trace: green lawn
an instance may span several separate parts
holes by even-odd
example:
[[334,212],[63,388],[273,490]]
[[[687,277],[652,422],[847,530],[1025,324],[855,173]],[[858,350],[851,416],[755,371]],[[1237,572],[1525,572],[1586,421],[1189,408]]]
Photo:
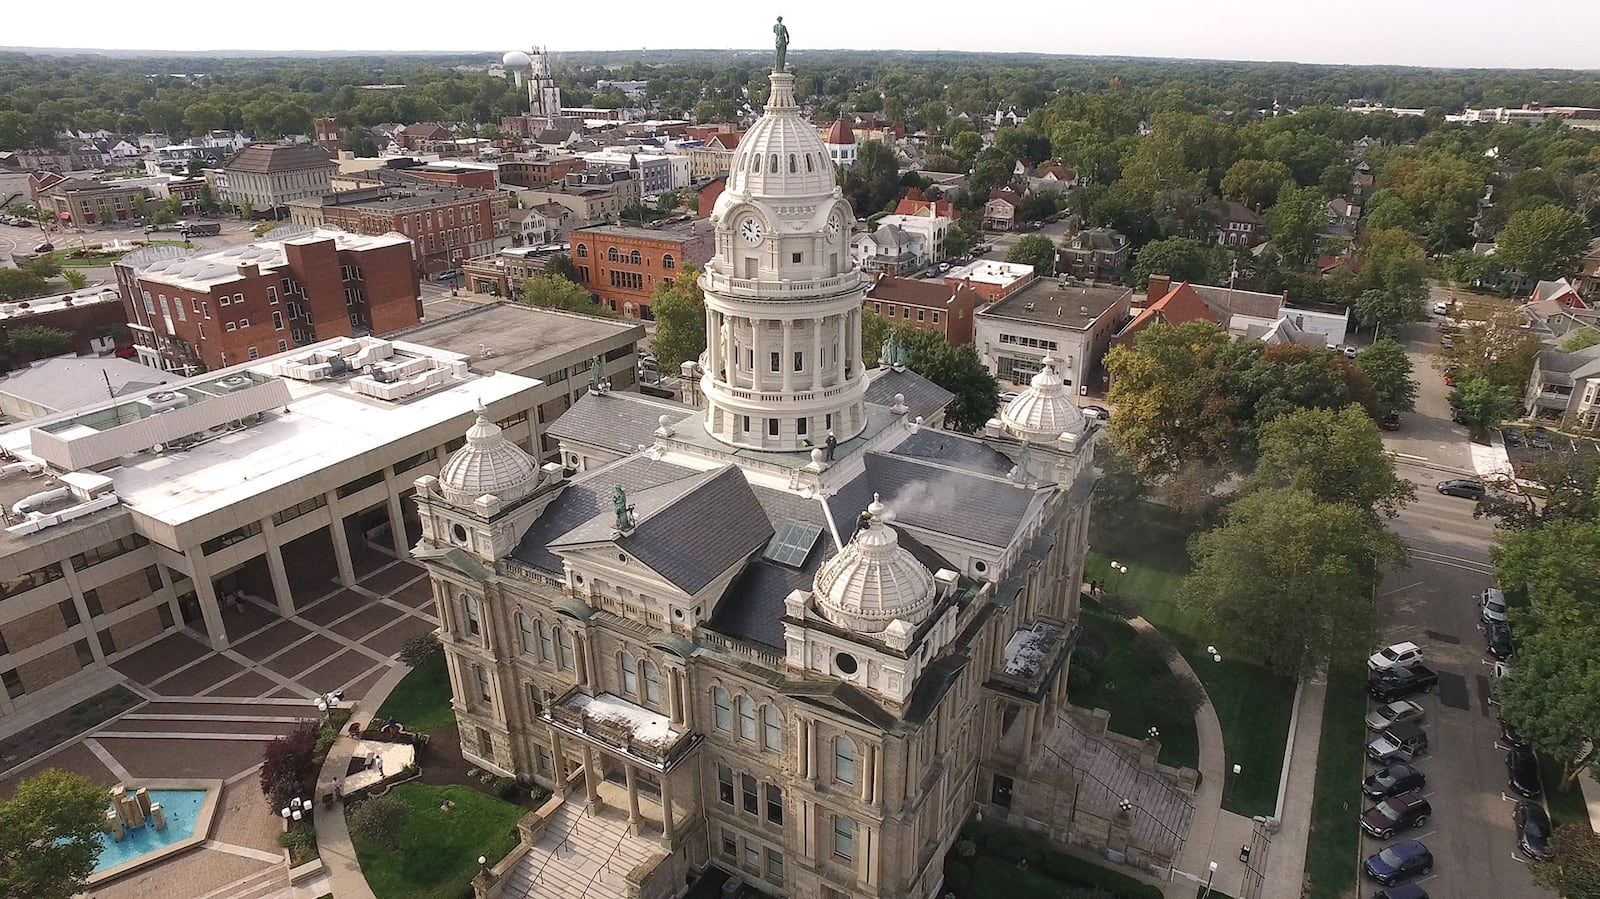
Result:
[[435,661],[409,672],[392,691],[374,716],[374,721],[380,724],[392,717],[401,722],[406,729],[417,732],[430,732],[450,725],[455,721],[451,703],[451,688],[443,653],[439,653]]
[[[378,899],[451,899],[472,894],[470,883],[477,870],[477,856],[486,856],[492,864],[504,857],[516,844],[515,826],[526,810],[463,786],[429,786],[414,782],[396,786],[391,793],[411,810],[397,850],[356,840],[355,848],[365,878]],[[447,799],[455,804],[448,813],[439,808]]]
[[[1142,513],[1143,526],[1097,536],[1097,549],[1089,554],[1084,578],[1099,581],[1107,591],[1136,599],[1140,614],[1171,638],[1205,685],[1219,719],[1226,750],[1224,808],[1248,816],[1274,814],[1293,705],[1295,681],[1272,673],[1250,660],[1226,656],[1219,664],[1204,650],[1216,640],[1196,612],[1179,607],[1179,586],[1190,565],[1186,548],[1187,532],[1163,519],[1162,512],[1146,507]],[[1114,560],[1128,567],[1127,574],[1111,574],[1110,562]],[[1243,768],[1238,778],[1230,772],[1235,763]]]
[[1587,826],[1591,824],[1586,802],[1580,786],[1575,781],[1569,789],[1563,790],[1561,786],[1563,772],[1561,764],[1548,755],[1540,753],[1539,758],[1545,802],[1554,824],[1574,824]]
[[[945,859],[946,888],[958,896],[979,899],[1067,899],[1078,896],[1109,897],[1116,899],[1162,899],[1162,890],[1120,872],[1054,849],[1041,834],[985,823],[970,822],[962,829],[962,838]],[[964,858],[959,847],[971,840],[976,854]],[[1025,859],[1027,868],[1017,867]]]
[[1091,678],[1078,680],[1078,662],[1074,662],[1074,676],[1068,692],[1070,701],[1085,708],[1101,708],[1111,713],[1110,727],[1114,732],[1138,739],[1144,738],[1152,726],[1159,728],[1161,743],[1160,762],[1174,766],[1197,767],[1198,749],[1194,717],[1173,709],[1162,701],[1160,677],[1168,668],[1166,660],[1140,642],[1134,629],[1123,621],[1093,609],[1086,609],[1081,621],[1085,634],[1082,648],[1104,646],[1103,659]]
[[1323,739],[1320,747],[1306,864],[1311,899],[1340,899],[1348,893],[1356,878],[1360,839],[1357,818],[1364,803],[1359,784],[1365,773],[1362,735],[1367,707],[1365,690],[1366,672],[1358,659],[1329,672],[1322,726]]

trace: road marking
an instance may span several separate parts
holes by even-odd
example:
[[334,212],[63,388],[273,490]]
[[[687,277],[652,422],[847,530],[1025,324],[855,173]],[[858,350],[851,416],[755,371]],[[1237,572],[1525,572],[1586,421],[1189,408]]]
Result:
[[1421,581],[1409,584],[1377,594],[1379,598],[1409,590],[1415,587],[1421,586],[1427,582]]
[[1523,858],[1522,858],[1520,854],[1516,852],[1512,852],[1511,857],[1513,860],[1525,865],[1529,862]]

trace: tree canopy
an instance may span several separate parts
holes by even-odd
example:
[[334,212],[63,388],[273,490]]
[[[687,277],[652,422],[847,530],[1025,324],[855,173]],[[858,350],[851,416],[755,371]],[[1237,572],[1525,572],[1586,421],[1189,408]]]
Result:
[[581,286],[560,276],[544,274],[530,276],[523,284],[520,300],[530,305],[605,318],[615,318],[615,313],[598,303],[590,292]]
[[1339,409],[1297,409],[1262,425],[1258,436],[1259,452],[1256,467],[1246,484],[1251,490],[1288,488],[1307,491],[1317,502],[1344,503],[1386,518],[1394,518],[1404,506],[1415,500],[1415,485],[1396,474],[1394,461],[1384,450],[1380,431],[1365,410],[1354,405]]
[[1514,213],[1496,239],[1496,255],[1503,266],[1534,279],[1554,279],[1574,273],[1579,260],[1587,250],[1591,236],[1590,230],[1583,218],[1575,212],[1552,203]]
[[894,336],[901,341],[906,351],[907,367],[954,394],[946,412],[946,418],[956,429],[969,433],[976,431],[995,415],[998,408],[998,383],[985,366],[972,344],[951,345],[941,332],[900,325],[893,329]]
[[679,372],[682,362],[697,361],[705,350],[707,340],[704,295],[698,284],[699,269],[685,265],[671,280],[659,282],[651,295],[651,310],[656,322],[656,329],[650,343],[663,373]]
[[1036,276],[1048,278],[1055,274],[1056,248],[1051,238],[1042,234],[1030,234],[1022,237],[1007,251],[1006,262],[1033,265]]
[[1360,350],[1353,362],[1367,377],[1373,388],[1379,409],[1385,412],[1408,412],[1414,410],[1418,384],[1412,376],[1413,367],[1404,347],[1391,337],[1385,337]]
[[11,797],[0,802],[0,895],[33,899],[68,899],[81,891],[101,850],[99,836],[104,825],[105,791],[83,776],[57,769],[48,769],[21,782]]

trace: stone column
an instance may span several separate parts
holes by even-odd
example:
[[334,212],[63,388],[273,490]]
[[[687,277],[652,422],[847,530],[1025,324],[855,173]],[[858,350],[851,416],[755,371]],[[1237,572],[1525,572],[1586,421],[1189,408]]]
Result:
[[794,321],[785,320],[781,322],[782,332],[782,354],[780,360],[782,386],[786,393],[792,391],[794,367],[792,363],[792,334],[794,327]]
[[597,811],[604,805],[599,794],[599,787],[600,773],[597,769],[597,757],[592,747],[586,744],[583,747],[583,759],[587,805],[591,811]]
[[720,314],[712,310],[706,317],[707,357],[708,366],[714,378],[720,380],[721,376],[720,362]]
[[684,719],[682,699],[680,692],[680,674],[676,668],[668,666],[664,668],[667,675],[667,691],[669,718],[673,723],[683,723]]
[[806,758],[806,765],[808,776],[812,781],[816,781],[818,777],[817,766],[817,742],[816,725],[813,720],[807,723],[806,734],[806,744],[805,748]]
[[867,803],[872,803],[876,748],[873,744],[867,744],[864,750],[861,761],[862,774],[859,795],[862,802]]
[[399,494],[403,487],[397,480],[390,469],[386,468],[385,473],[387,510],[391,529],[391,538],[396,556],[403,559],[409,558],[409,546],[404,521],[402,502]]
[[337,493],[332,490],[325,495],[330,515],[330,533],[335,553],[340,582],[344,586],[349,587],[355,583],[353,564],[344,524],[344,520]]
[[220,651],[228,648],[229,642],[213,581],[202,551],[199,547],[192,547],[184,553],[189,565],[191,578],[206,628],[213,650]]
[[[822,319],[812,319],[810,325],[812,332],[812,357],[814,361],[812,368],[812,377],[813,389],[819,392],[823,389],[822,344]],[[821,435],[825,441],[826,435]]]
[[266,549],[264,554],[267,563],[277,605],[280,615],[286,618],[293,617],[296,611],[282,556],[282,545],[275,531],[276,526],[270,515],[260,520]]
[[834,345],[836,353],[835,365],[838,376],[838,383],[842,385],[846,381],[847,371],[846,366],[847,344],[848,340],[846,322],[848,318],[848,314],[833,317],[839,329],[839,336]]
[[762,390],[764,379],[764,374],[769,366],[769,362],[766,357],[762,337],[765,329],[764,322],[756,319],[749,319],[751,330],[751,345],[753,355],[751,369],[752,384],[751,389],[758,392]]
[[641,823],[635,767],[631,764],[625,762],[624,765],[628,804],[628,820],[631,833],[638,836],[641,832]]
[[862,339],[862,309],[858,307],[850,312],[848,337],[852,350],[850,357],[855,370],[850,373],[859,375],[864,369]]
[[809,728],[806,719],[797,716],[795,732],[796,741],[797,775],[801,780],[810,780],[810,771],[808,747],[809,741],[808,732]]
[[675,819],[672,796],[671,781],[667,772],[663,771],[660,780],[664,838],[670,848],[675,838]]
[[552,761],[553,779],[557,786],[556,792],[564,795],[567,773],[560,732],[553,727],[549,727],[551,753],[553,757]]

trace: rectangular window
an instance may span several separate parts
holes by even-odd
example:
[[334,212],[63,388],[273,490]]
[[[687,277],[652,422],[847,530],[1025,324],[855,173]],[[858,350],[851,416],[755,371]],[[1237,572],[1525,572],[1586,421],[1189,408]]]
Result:
[[91,617],[94,617],[103,614],[103,608],[96,589],[91,588],[83,593],[84,597],[85,605]]
[[224,294],[219,297],[219,306],[228,306],[232,304],[229,295]]
[[567,670],[575,670],[574,652],[571,632],[565,629],[558,629],[556,634],[559,654],[558,664],[560,668]]
[[[735,859],[737,851],[737,841],[733,833],[726,829],[721,830],[720,844],[721,854],[728,859]],[[9,672],[7,676],[14,676],[15,672]],[[8,692],[11,682],[7,681]],[[20,682],[19,689],[16,695],[20,695]]]
[[734,794],[733,774],[729,766],[718,764],[719,801],[730,807],[734,806],[735,799]]
[[[284,321],[281,312],[275,311],[272,314],[272,320],[274,329],[280,331],[284,329]],[[280,347],[280,350],[286,349],[286,347]]]
[[339,498],[346,498],[367,488],[382,482],[384,477],[383,469],[379,470],[349,482],[338,488],[336,492]]
[[780,786],[770,783],[765,785],[766,809],[766,819],[772,824],[783,825],[783,812],[782,791]]
[[759,799],[756,780],[752,775],[742,774],[740,778],[743,810],[750,814],[759,814]]
[[65,626],[69,628],[79,625],[81,622],[81,618],[72,600],[68,599],[58,603],[58,609]]
[[469,595],[463,597],[463,602],[468,632],[474,636],[479,636],[482,632],[479,601],[474,597]]
[[920,322],[925,321],[926,310],[919,308],[917,311],[917,320]]
[[144,573],[147,579],[147,585],[152,592],[161,590],[163,586],[159,568],[155,565],[151,565],[144,568]]
[[801,264],[803,259],[803,253],[797,252],[791,254],[791,259],[793,264]]
[[201,307],[204,318],[209,320],[211,318],[209,310],[209,303],[205,302],[202,302]]
[[750,424],[750,417],[746,415],[741,417],[742,432],[749,433],[751,429]]
[[768,436],[777,437],[779,434],[779,420],[775,418],[769,418],[767,421],[767,430]]
[[248,329],[250,326],[250,322],[247,318],[239,321],[239,327],[242,329]]
[[800,350],[793,353],[793,371],[798,372],[803,371],[803,354]]
[[70,557],[70,564],[74,570],[81,571],[147,545],[149,541],[141,535],[133,534]]
[[259,357],[259,352],[257,348],[252,346],[248,349],[247,356],[248,360],[257,360]]
[[935,309],[932,313],[932,322],[935,324],[939,324],[941,320],[941,312]]
[[234,332],[237,330],[237,326],[235,322],[230,321],[225,324],[225,330],[228,332]]
[[163,631],[170,629],[174,626],[173,616],[171,610],[167,604],[163,603],[157,607],[158,619],[160,627]]
[[477,687],[479,699],[486,704],[492,704],[492,697],[488,675],[483,666],[474,664],[472,668]]
[[775,372],[781,372],[781,357],[779,352],[772,352],[770,355],[770,371]]
[[242,527],[203,542],[201,547],[204,555],[210,555],[236,543],[243,541],[262,532],[260,522],[252,522]]
[[784,877],[784,858],[782,853],[768,848],[766,852],[766,877],[770,882],[781,883]]
[[759,844],[745,840],[744,865],[748,868],[759,871],[761,862],[761,852]]
[[266,289],[266,293],[269,305],[277,305],[279,302],[279,296],[277,286],[268,286]]
[[834,816],[833,839],[833,851],[835,856],[845,860],[853,860],[854,850],[853,846],[855,831],[853,821],[842,816]]
[[809,419],[804,417],[797,419],[797,435],[804,436],[808,434],[808,427]]

